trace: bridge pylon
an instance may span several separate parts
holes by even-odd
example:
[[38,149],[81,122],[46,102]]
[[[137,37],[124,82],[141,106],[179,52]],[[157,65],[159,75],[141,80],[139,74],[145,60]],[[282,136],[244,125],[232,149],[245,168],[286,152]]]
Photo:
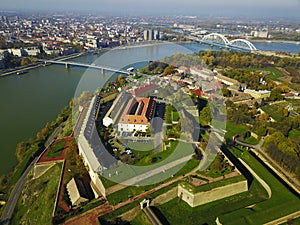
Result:
[[105,75],[105,71],[104,68],[101,68],[101,75]]
[[70,66],[67,62],[65,65],[66,69],[69,69],[70,67]]

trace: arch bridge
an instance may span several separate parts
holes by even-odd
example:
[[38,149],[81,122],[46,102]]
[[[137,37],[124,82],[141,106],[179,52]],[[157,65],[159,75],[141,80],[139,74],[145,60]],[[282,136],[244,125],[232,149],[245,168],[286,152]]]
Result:
[[220,47],[225,47],[237,50],[241,50],[256,51],[258,50],[251,42],[245,39],[237,39],[231,40],[229,41],[224,35],[217,33],[212,33],[205,35],[202,39],[198,39],[199,42],[207,44],[214,45]]

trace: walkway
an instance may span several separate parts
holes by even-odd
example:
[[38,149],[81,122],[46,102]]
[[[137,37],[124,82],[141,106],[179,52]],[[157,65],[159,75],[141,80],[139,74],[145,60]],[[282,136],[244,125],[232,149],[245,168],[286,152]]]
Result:
[[264,188],[267,192],[268,194],[268,198],[270,199],[272,195],[272,191],[268,184],[254,172],[250,166],[240,158],[239,159],[239,160],[246,168],[258,181]]
[[[122,207],[131,203],[137,200],[143,199],[147,196],[159,190],[179,181],[193,174],[193,172],[190,173],[186,174],[183,176],[178,177],[172,180],[158,186],[152,189],[134,197],[118,204],[114,206],[110,206],[111,208],[110,210],[106,210],[106,211],[102,210],[103,205],[99,206],[84,213],[78,216],[74,217],[64,223],[67,225],[98,225],[97,221],[99,217],[111,212]],[[108,209],[108,203],[106,203],[106,209]]]
[[127,186],[129,186],[137,184],[142,181],[148,178],[158,174],[162,172],[162,171],[166,171],[181,164],[186,162],[191,159],[193,154],[186,156],[177,160],[171,162],[167,164],[154,169],[150,171],[139,175],[125,181],[119,184],[117,184],[107,189],[107,193],[111,194],[120,190]]

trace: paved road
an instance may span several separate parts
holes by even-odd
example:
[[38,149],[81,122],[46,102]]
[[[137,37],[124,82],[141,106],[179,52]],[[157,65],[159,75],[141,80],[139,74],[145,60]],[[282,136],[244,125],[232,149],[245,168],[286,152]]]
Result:
[[20,196],[27,179],[27,177],[29,173],[34,166],[39,160],[48,147],[52,144],[53,140],[46,141],[51,144],[47,145],[40,155],[36,157],[26,169],[15,185],[11,193],[10,194],[9,198],[2,213],[0,221],[0,225],[7,225],[9,224],[11,219],[18,200]]
[[9,224],[11,219],[16,205],[24,186],[27,179],[27,177],[30,171],[34,166],[35,164],[39,159],[37,156],[27,168],[18,181],[13,189],[7,202],[3,211],[1,218],[0,225],[7,225]]

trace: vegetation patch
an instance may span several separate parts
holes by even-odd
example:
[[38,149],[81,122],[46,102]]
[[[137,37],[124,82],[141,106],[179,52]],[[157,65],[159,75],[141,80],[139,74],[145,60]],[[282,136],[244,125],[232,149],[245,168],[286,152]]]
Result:
[[[188,225],[210,224],[214,224],[217,217],[223,214],[263,201],[267,198],[267,194],[263,188],[258,181],[254,180],[248,192],[246,192],[232,196],[203,205],[194,208],[190,207],[187,203],[176,198],[162,205],[158,206],[158,208],[162,213],[169,223],[170,224],[175,225],[190,224]],[[226,204],[226,207],[223,206]],[[193,220],[190,218],[194,218]]]
[[149,220],[145,213],[142,211],[140,211],[137,215],[130,223],[132,225],[150,225],[152,224]]
[[231,184],[246,180],[246,178],[242,175],[238,175],[240,176],[236,176],[224,179],[217,181],[216,181],[212,183],[201,185],[196,187],[186,182],[184,182],[180,185],[182,185],[186,186],[189,191],[190,189],[192,193],[204,192],[209,191],[216,188],[225,186]]
[[165,148],[167,149],[157,153],[155,153],[154,150],[145,152],[135,151],[133,149],[133,151],[136,155],[137,159],[138,158],[140,159],[133,165],[139,166],[143,166],[152,164],[160,162],[166,159],[169,155],[173,153],[178,144],[178,141],[173,141],[165,143],[167,146],[169,143],[169,147]]
[[[160,183],[151,185],[137,187],[135,186],[130,186],[123,189],[119,191],[113,193],[107,196],[107,198],[110,204],[115,205],[121,202],[128,200],[128,199],[143,193],[144,192],[152,189],[165,182],[167,182],[178,177],[186,174],[192,170],[198,165],[199,165],[199,160],[193,159],[191,159],[178,171],[171,177]],[[157,196],[164,193],[174,187],[178,185],[178,183],[176,182],[151,194],[150,196],[153,197]]]
[[267,68],[252,68],[248,69],[251,71],[255,71],[260,72],[267,76],[268,77],[272,80],[274,81],[278,81],[280,79],[278,78],[284,77],[284,74],[277,69],[273,67],[269,67]]
[[263,165],[251,154],[238,148],[230,148],[231,152],[237,157],[239,157],[249,165],[259,177],[263,179],[270,187],[272,191],[272,195],[270,199],[259,203],[249,209],[240,209],[219,217],[221,223],[228,224],[262,224],[284,216],[300,210],[300,204],[299,197],[296,196],[280,181]]
[[255,145],[259,143],[259,140],[252,136],[246,138],[242,141],[248,144]]
[[55,200],[59,186],[60,177],[63,163],[58,163],[51,168],[44,174],[38,178],[33,180],[29,180],[23,189],[22,194],[17,204],[13,218],[12,224],[38,224],[36,225],[45,224],[52,224],[52,217],[55,205]]
[[222,153],[218,153],[215,159],[205,171],[200,171],[197,173],[214,178],[220,177],[230,173],[234,171],[235,167],[230,165]]
[[283,119],[283,118],[288,116],[288,110],[282,107],[283,106],[271,105],[266,105],[268,106],[263,106],[262,109],[264,111],[274,119],[274,120],[279,121]]
[[49,149],[46,155],[45,154],[45,158],[53,158],[61,156],[62,153],[64,149],[66,142],[65,140],[60,140],[62,141],[56,142],[53,146],[52,145]]

